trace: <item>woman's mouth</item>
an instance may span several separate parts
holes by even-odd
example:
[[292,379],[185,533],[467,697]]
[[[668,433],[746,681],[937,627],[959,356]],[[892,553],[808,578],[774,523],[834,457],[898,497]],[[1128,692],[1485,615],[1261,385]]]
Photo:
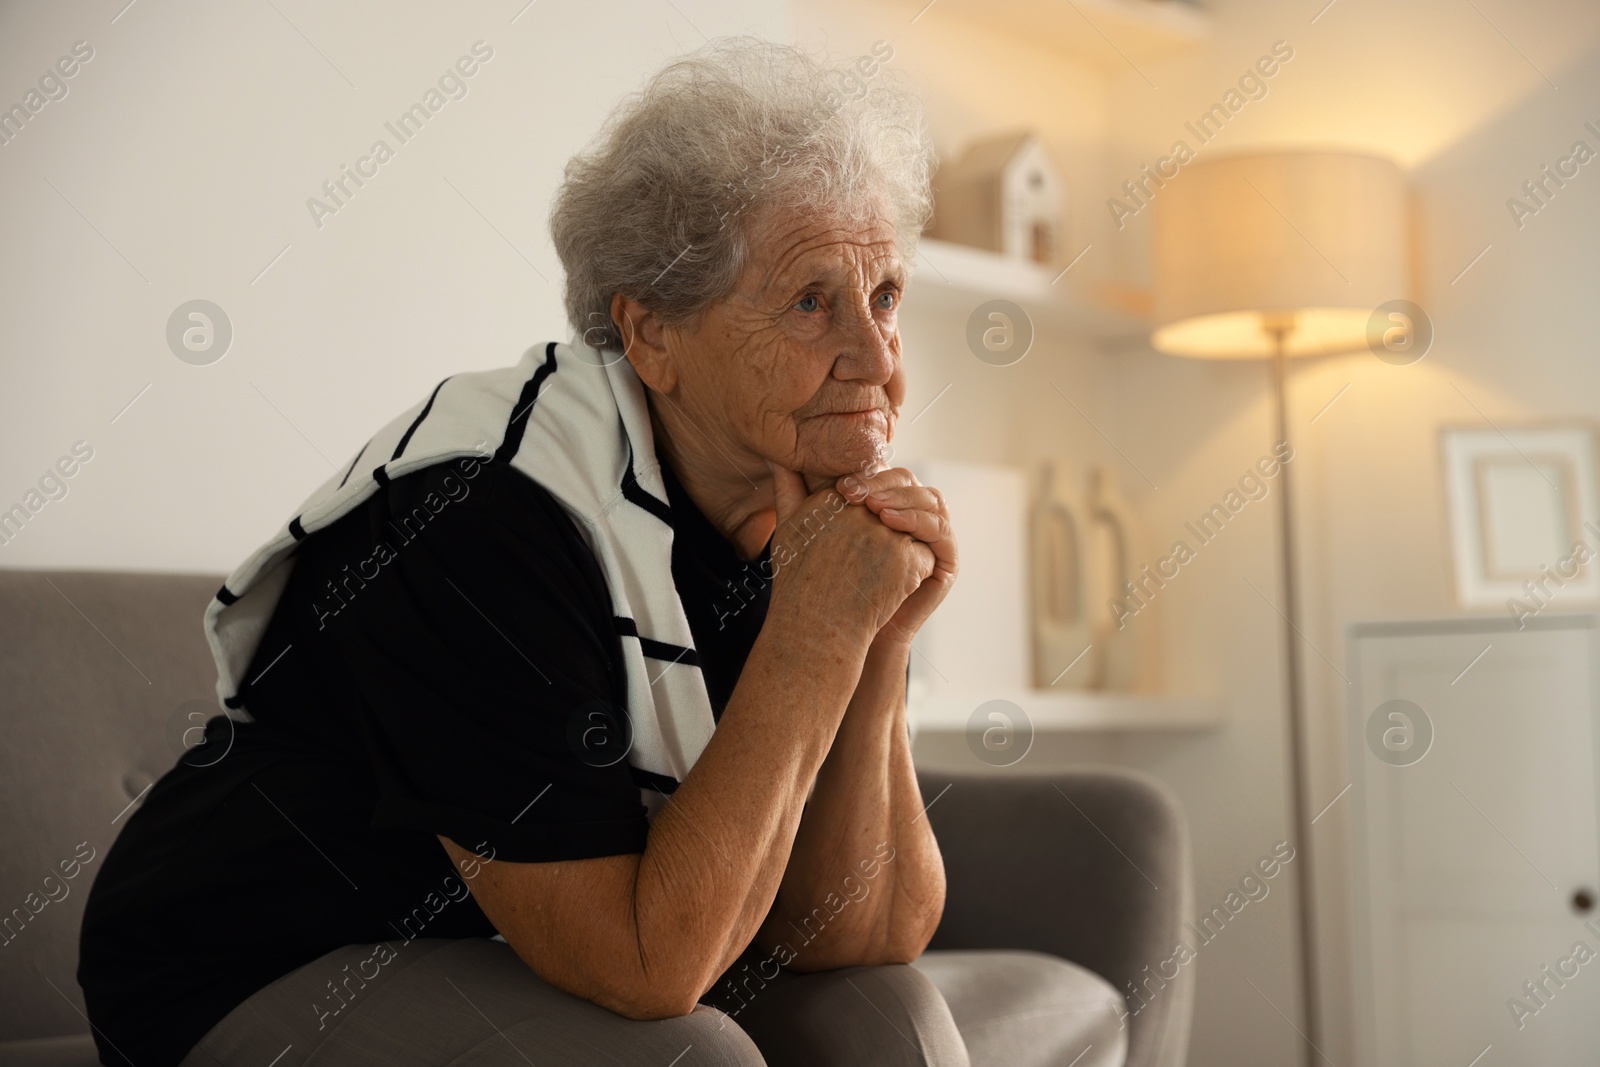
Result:
[[868,421],[875,419],[886,421],[885,413],[879,408],[864,409],[866,410],[828,413],[816,417],[823,417],[847,420]]

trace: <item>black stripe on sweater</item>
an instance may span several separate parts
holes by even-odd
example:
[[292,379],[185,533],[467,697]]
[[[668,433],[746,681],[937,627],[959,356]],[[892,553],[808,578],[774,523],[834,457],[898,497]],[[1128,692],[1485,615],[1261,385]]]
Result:
[[508,463],[520,449],[525,429],[543,382],[556,371],[555,342],[547,344],[546,359],[524,385],[507,426],[505,436],[494,456],[495,463]]
[[431,393],[420,413],[412,422],[403,435],[390,458],[390,462],[400,459],[407,445],[416,431],[429,414],[437,396],[445,383],[450,380],[450,376],[440,382]]
[[638,482],[634,467],[634,455],[630,440],[628,460],[621,485],[621,491],[625,499],[649,512],[669,527],[673,526],[672,514],[669,504],[648,493]]
[[695,649],[678,646],[641,636],[639,640],[643,654],[649,658],[687,665],[699,668],[700,663]]
[[668,795],[673,794],[680,784],[675,778],[641,769],[630,765],[629,770],[633,783],[640,788],[653,788],[662,793]]
[[633,637],[640,642],[641,650],[647,658],[682,664],[699,668],[700,664],[696,650],[639,635],[635,619],[618,616],[613,618],[616,631],[621,636]]
[[366,450],[371,445],[371,438],[362,446],[362,447],[344,474],[337,488],[341,488],[345,485],[356,466],[360,461]]

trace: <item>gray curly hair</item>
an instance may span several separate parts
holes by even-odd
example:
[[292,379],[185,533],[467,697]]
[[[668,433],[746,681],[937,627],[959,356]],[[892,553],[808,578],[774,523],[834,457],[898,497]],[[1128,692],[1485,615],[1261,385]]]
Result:
[[690,324],[708,306],[729,294],[748,259],[752,223],[772,211],[815,210],[854,222],[876,209],[886,210],[909,271],[918,239],[932,212],[930,182],[936,159],[917,96],[881,68],[894,52],[884,43],[847,66],[834,66],[793,47],[745,37],[721,39],[671,63],[616,108],[593,143],[569,162],[549,215],[552,240],[566,272],[565,307],[572,326],[591,348],[621,352],[625,344],[610,311],[615,293],[635,298],[673,324]]

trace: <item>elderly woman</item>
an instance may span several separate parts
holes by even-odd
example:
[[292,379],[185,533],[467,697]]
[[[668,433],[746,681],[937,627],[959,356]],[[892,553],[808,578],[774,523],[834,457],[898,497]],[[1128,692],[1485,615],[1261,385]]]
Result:
[[1080,1064],[1120,1063],[1123,1035],[1086,973],[1037,953],[922,954],[941,917],[945,876],[913,770],[903,701],[911,640],[956,579],[957,546],[940,494],[886,461],[906,383],[896,319],[917,237],[929,214],[931,153],[914,99],[862,61],[847,80],[790,48],[735,40],[670,65],[618,111],[594,149],[571,162],[551,215],[574,337],[535,348],[513,369],[453,375],[384,429],[227,580],[205,618],[226,707],[131,818],[105,861],[86,911],[79,976],[105,1064],[234,1064],[966,1064],[975,1034],[1009,1064],[1067,1063],[1084,1050],[1061,1047],[1035,1016],[1092,1002],[1108,1031]]

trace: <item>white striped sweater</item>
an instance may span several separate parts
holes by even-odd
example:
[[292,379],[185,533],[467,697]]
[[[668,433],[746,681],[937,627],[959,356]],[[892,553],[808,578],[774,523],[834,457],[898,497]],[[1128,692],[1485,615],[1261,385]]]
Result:
[[488,454],[519,469],[549,491],[575,520],[600,565],[612,599],[612,611],[623,650],[631,744],[626,757],[652,816],[686,774],[710,739],[715,723],[686,616],[671,573],[672,516],[661,477],[643,385],[627,361],[573,340],[530,348],[515,367],[453,375],[378,432],[342,473],[332,476],[306,500],[278,533],[233,571],[206,610],[203,627],[218,670],[217,694],[228,715],[250,722],[247,672],[288,578],[294,544],[336,521],[393,479],[431,465]]

